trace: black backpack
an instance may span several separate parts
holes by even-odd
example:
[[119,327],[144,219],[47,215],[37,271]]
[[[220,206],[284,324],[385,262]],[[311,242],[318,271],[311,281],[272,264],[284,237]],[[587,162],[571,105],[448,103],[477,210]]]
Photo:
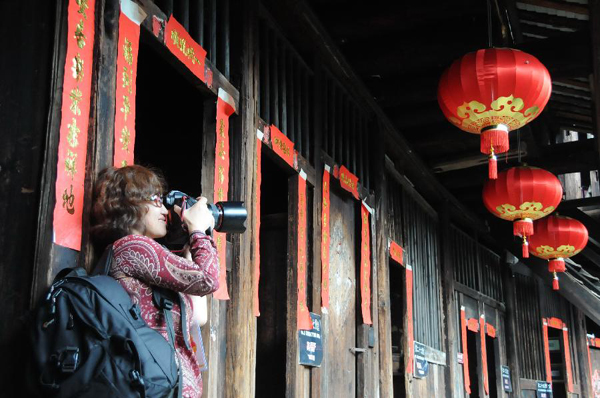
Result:
[[36,311],[32,329],[33,370],[30,376],[35,394],[45,397],[112,397],[173,398],[181,395],[182,376],[175,359],[174,330],[170,311],[173,301],[157,289],[155,293],[155,304],[162,310],[166,320],[170,342],[166,341],[161,334],[148,326],[141,316],[138,306],[133,304],[130,298],[119,282],[107,275],[112,255],[112,247],[105,252],[94,273],[99,275],[88,275],[83,268],[68,269],[61,271],[50,288],[46,298]]

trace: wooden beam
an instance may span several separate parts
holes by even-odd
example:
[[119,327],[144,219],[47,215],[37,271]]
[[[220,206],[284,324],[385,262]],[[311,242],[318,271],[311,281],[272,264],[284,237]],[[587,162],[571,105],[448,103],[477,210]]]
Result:
[[559,11],[564,11],[582,15],[587,16],[588,14],[588,9],[584,6],[578,5],[573,3],[561,2],[549,0],[518,0],[518,2],[545,8],[553,9]]
[[588,28],[588,21],[584,21],[572,18],[554,15],[550,15],[546,13],[522,10],[518,10],[518,16],[521,21],[528,21],[550,25],[560,27],[564,27],[576,30],[580,30]]
[[600,55],[600,25],[600,0],[589,0],[591,42],[593,73],[590,78],[591,84],[595,89],[593,93],[593,122],[592,124],[595,132],[596,142],[596,149],[600,154],[600,137],[598,136],[600,133]]
[[600,197],[591,197],[587,198],[576,199],[568,200],[562,200],[557,210],[561,211],[564,209],[568,210],[569,209],[581,208],[590,207],[596,207],[600,206]]

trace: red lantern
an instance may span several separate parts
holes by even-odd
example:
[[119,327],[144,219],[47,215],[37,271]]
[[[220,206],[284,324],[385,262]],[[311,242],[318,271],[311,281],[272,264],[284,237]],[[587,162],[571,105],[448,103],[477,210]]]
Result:
[[509,145],[508,132],[522,127],[540,114],[550,98],[551,90],[551,80],[548,70],[534,57],[522,51],[506,48],[490,48],[467,54],[453,63],[442,75],[438,89],[438,102],[444,114],[449,121],[464,131],[481,135],[481,152],[489,155],[489,177],[495,179],[497,175],[495,154],[508,151]]
[[549,260],[549,272],[552,272],[554,276],[553,283],[553,290],[559,289],[557,272],[565,272],[565,265],[564,258],[569,258],[581,252],[586,245],[588,240],[588,232],[585,226],[577,220],[567,217],[554,215],[535,222],[536,234],[530,240],[530,252],[535,256],[544,259]]
[[562,199],[562,187],[558,178],[546,170],[530,167],[514,167],[500,173],[495,180],[488,180],[484,186],[483,193],[483,201],[488,211],[500,218],[509,221],[513,221],[513,235],[523,237],[523,257],[527,258],[529,252],[527,238],[534,234],[533,221],[546,216],[553,212]]

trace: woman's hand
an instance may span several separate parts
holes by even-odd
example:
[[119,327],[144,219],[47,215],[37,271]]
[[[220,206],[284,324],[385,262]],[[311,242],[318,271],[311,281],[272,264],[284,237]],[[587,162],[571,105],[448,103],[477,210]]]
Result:
[[[185,210],[183,216],[183,221],[189,231],[200,231],[204,232],[210,229],[214,228],[214,218],[211,211],[207,208],[207,198],[201,196],[197,198],[198,202],[191,207]],[[181,207],[175,206],[176,213],[181,216]]]

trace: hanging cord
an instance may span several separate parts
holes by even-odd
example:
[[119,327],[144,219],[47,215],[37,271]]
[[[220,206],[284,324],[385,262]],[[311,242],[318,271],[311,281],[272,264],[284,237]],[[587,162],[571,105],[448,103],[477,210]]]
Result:
[[493,46],[492,31],[492,9],[491,0],[487,0],[487,15],[488,35],[488,48],[492,48]]
[[517,129],[517,136],[518,144],[517,148],[518,152],[518,162],[520,165],[522,160],[521,157],[521,138],[520,129]]

